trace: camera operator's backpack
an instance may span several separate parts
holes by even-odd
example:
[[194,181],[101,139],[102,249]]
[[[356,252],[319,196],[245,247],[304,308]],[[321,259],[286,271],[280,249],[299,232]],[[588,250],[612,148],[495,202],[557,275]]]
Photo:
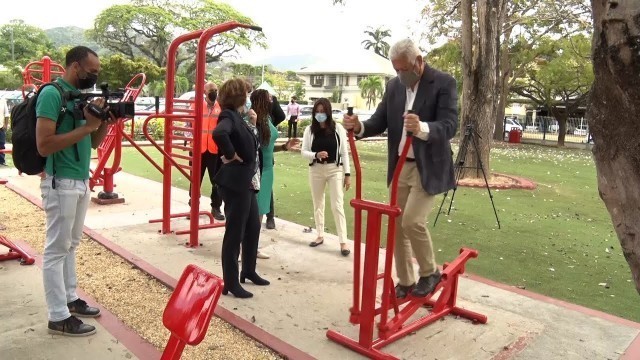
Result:
[[46,86],[53,85],[60,93],[62,102],[62,106],[56,124],[57,129],[66,113],[67,97],[60,85],[54,82],[50,82],[42,85],[38,91],[33,96],[29,97],[19,104],[13,107],[11,114],[11,119],[12,135],[11,139],[13,147],[12,151],[12,155],[14,166],[21,172],[30,175],[35,175],[41,173],[45,167],[47,158],[40,155],[37,148],[36,139],[36,121],[37,123],[36,108],[37,100],[39,95]]

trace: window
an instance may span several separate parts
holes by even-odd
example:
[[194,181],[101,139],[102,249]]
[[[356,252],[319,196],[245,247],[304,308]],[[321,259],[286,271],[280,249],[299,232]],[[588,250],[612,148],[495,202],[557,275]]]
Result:
[[311,78],[311,86],[314,87],[319,87],[323,86],[324,82],[324,75],[312,75]]
[[343,76],[344,86],[349,86],[349,80],[350,76],[349,75],[345,75]]
[[365,79],[366,77],[367,79],[367,75],[358,75],[357,78],[357,85],[359,85],[361,81]]
[[327,82],[326,86],[332,88],[337,86],[337,75],[328,75],[327,78]]

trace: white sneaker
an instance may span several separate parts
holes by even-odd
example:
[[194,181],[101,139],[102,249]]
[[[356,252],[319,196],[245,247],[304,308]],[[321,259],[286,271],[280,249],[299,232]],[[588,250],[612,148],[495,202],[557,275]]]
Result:
[[257,256],[257,258],[262,259],[269,259],[270,257],[269,255],[264,253],[260,251],[258,251]]

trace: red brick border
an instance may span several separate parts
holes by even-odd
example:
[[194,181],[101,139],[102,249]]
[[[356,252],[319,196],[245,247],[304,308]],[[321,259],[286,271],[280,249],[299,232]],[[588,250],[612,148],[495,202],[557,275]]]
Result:
[[[288,359],[293,359],[310,360],[315,358],[309,354],[287,343],[252,323],[240,317],[218,304],[215,311],[216,316],[227,322],[252,338]],[[105,237],[93,230],[85,226],[83,232],[88,236],[128,262],[140,270],[156,279],[169,288],[173,290],[177,284],[177,280],[120,246],[112,242]],[[9,183],[6,185],[8,188],[42,209],[42,204],[41,200],[21,189]],[[150,357],[141,357],[145,359]]]
[[[101,325],[114,337],[139,359],[160,359],[161,352],[130,328],[119,320],[115,315],[105,308],[89,295],[79,288],[77,290],[78,296],[92,305],[100,309],[101,313],[100,317],[94,319]],[[25,242],[19,240],[14,242],[36,258],[35,265],[42,270],[42,258],[38,253]]]

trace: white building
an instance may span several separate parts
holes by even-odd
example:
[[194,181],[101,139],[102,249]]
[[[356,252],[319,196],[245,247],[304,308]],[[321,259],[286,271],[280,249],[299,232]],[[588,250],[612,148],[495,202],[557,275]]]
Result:
[[342,92],[339,103],[341,108],[345,110],[347,106],[353,106],[358,109],[367,109],[366,100],[361,97],[361,91],[358,85],[360,81],[371,75],[376,75],[385,79],[384,84],[396,74],[390,61],[370,51],[360,49],[345,53],[340,53],[329,58],[302,68],[295,73],[305,81],[306,100],[313,101],[322,97],[331,99],[335,91]]

